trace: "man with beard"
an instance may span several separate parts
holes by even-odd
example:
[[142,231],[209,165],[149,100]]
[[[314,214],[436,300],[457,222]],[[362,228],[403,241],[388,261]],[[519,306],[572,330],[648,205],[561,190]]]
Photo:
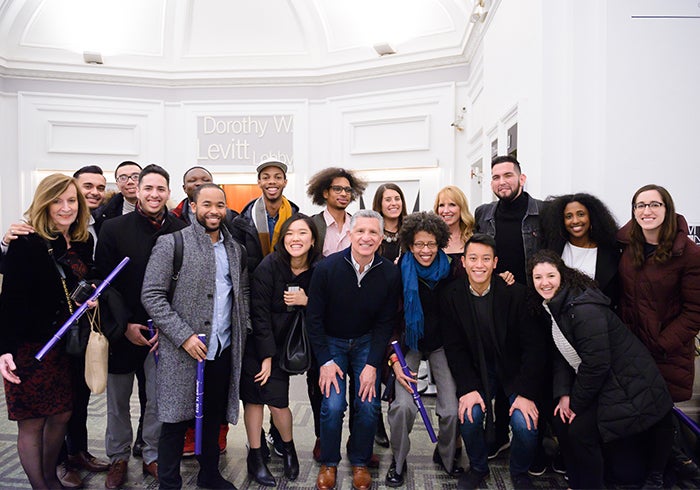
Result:
[[283,196],[283,191],[287,184],[287,164],[274,159],[269,159],[261,162],[257,167],[258,179],[257,183],[262,192],[262,196],[248,203],[237,218],[233,222],[232,236],[246,248],[248,259],[248,269],[251,274],[263,258],[271,252],[279,239],[279,231],[283,223],[293,214],[300,210],[296,205]]
[[184,228],[186,224],[167,213],[166,203],[170,195],[169,174],[159,165],[147,165],[139,175],[135,211],[105,221],[100,231],[95,260],[98,276],[104,278],[126,256],[130,257],[130,262],[112,282],[111,287],[120,293],[127,310],[128,323],[123,337],[110,344],[107,390],[107,411],[106,452],[112,463],[104,485],[108,488],[120,488],[125,482],[131,443],[133,438],[130,414],[130,402],[135,372],[142,366],[145,374],[147,399],[143,421],[143,472],[157,478],[158,439],[160,431],[160,424],[156,416],[155,367],[154,356],[148,354],[157,346],[157,335],[149,339],[147,323],[149,316],[141,302],[141,291],[148,259],[158,237]]
[[[526,181],[526,175],[522,173],[520,164],[514,156],[498,156],[491,161],[492,174],[491,187],[498,200],[478,207],[475,212],[476,232],[487,234],[495,239],[498,262],[496,273],[511,271],[517,283],[527,285],[526,263],[529,258],[542,247],[543,236],[539,215],[544,203],[530,196],[523,188]],[[508,410],[508,403],[503,393],[497,393],[495,406],[496,422],[495,441],[491,443],[487,453],[490,460],[510,446],[508,427],[504,422],[507,418]],[[538,446],[538,454],[529,474],[536,476],[543,474],[547,468],[541,443]]]
[[[239,384],[243,349],[246,332],[250,327],[249,304],[249,283],[244,249],[235,241],[222,223],[226,215],[226,199],[223,190],[214,184],[206,183],[193,190],[191,209],[196,218],[189,227],[179,232],[182,237],[182,265],[179,276],[170,295],[175,249],[175,237],[171,234],[159,238],[149,260],[143,284],[142,301],[158,328],[160,333],[157,394],[159,419],[162,423],[159,444],[159,475],[161,488],[182,488],[180,466],[185,432],[195,415],[195,386],[197,362],[204,362],[204,405],[202,453],[198,458],[200,469],[196,485],[206,488],[236,488],[219,473],[219,453],[218,438],[220,421],[225,418],[235,425],[239,411]],[[202,333],[206,335],[206,345],[197,337]]]
[[[201,185],[213,183],[213,178],[210,172],[205,168],[198,165],[187,170],[183,176],[183,188],[187,197],[180,202],[177,207],[170,211],[172,215],[189,225],[195,220],[195,215],[191,205],[194,203],[194,193]],[[185,443],[183,451],[183,456],[193,456],[195,448],[194,433],[194,425],[188,428],[185,437]],[[228,424],[222,419],[219,436],[219,448],[222,453],[226,451],[227,444]],[[238,214],[236,211],[227,208],[225,216],[222,223],[231,233],[233,229],[233,221]]]
[[322,248],[322,253],[324,257],[347,248],[350,244],[350,215],[346,210],[347,206],[362,194],[368,184],[356,176],[352,171],[341,168],[331,167],[320,171],[310,178],[307,188],[307,194],[312,200],[313,204],[321,206],[326,205],[325,209],[312,217],[319,233],[319,241]]
[[142,169],[138,163],[131,161],[124,161],[119,164],[115,171],[115,182],[120,192],[116,194],[107,202],[102,205],[94,211],[95,221],[94,227],[98,236],[101,227],[104,221],[134,211],[137,200],[137,185],[140,173]]
[[491,163],[492,174],[491,187],[498,200],[478,207],[475,212],[477,231],[492,236],[496,241],[498,264],[497,272],[510,271],[515,277],[516,282],[526,285],[526,265],[528,258],[541,248],[542,235],[539,215],[544,203],[532,197],[523,189],[526,181],[526,175],[522,173],[520,164],[515,157],[507,156],[497,156]]

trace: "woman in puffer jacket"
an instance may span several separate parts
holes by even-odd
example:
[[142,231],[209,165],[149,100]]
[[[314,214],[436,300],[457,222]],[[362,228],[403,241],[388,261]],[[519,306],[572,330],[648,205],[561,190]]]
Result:
[[648,449],[645,488],[662,488],[664,471],[672,444],[672,401],[665,382],[649,352],[609,308],[609,300],[588,276],[566,266],[558,254],[544,249],[533,256],[529,266],[534,291],[541,297],[543,308],[549,313],[554,369],[553,391],[555,402],[555,428],[566,460],[570,486],[574,488],[604,488],[604,445],[635,435],[642,435]]

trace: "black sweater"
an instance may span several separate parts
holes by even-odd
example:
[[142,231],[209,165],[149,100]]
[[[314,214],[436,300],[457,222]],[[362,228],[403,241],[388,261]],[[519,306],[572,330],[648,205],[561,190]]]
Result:
[[307,327],[316,357],[320,366],[332,359],[326,340],[327,336],[345,339],[352,339],[360,337],[368,333],[372,333],[372,344],[367,363],[378,368],[383,360],[386,347],[397,320],[398,300],[401,289],[399,274],[396,266],[376,253],[372,267],[358,285],[357,276],[350,257],[351,247],[329,256],[317,265],[310,285],[309,300],[307,307]]

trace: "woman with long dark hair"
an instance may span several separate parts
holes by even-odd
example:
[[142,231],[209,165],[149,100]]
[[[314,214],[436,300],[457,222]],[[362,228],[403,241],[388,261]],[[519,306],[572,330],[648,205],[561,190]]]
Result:
[[577,269],[595,280],[602,292],[611,299],[611,306],[616,307],[619,293],[618,265],[620,256],[616,238],[618,227],[612,214],[604,203],[594,196],[586,193],[575,193],[549,198],[540,215],[541,222],[545,235],[545,247],[559,253],[567,266]]
[[[644,488],[662,488],[664,471],[670,452],[672,437],[672,402],[664,381],[648,351],[609,307],[609,300],[588,276],[565,265],[557,253],[543,249],[530,258],[529,267],[533,292],[539,296],[547,313],[553,348],[553,395],[557,404],[554,410],[554,423],[567,464],[570,488],[603,488],[604,462],[604,444],[641,434],[647,450]],[[618,458],[628,464],[644,464],[644,461],[625,461],[631,458]]]
[[393,262],[400,255],[399,236],[399,231],[402,225],[402,222],[407,213],[405,198],[403,192],[399,186],[394,183],[386,183],[379,186],[374,196],[372,209],[381,214],[384,219],[384,235],[381,247],[379,253]]
[[[695,338],[700,328],[700,248],[689,239],[687,223],[683,216],[676,213],[673,200],[667,189],[650,183],[635,191],[631,203],[631,220],[618,232],[618,239],[625,246],[619,265],[621,284],[620,311],[622,319],[649,350],[666,382],[674,402],[684,401],[691,398],[693,390],[695,354]],[[680,477],[698,477],[698,467],[682,451],[677,440],[673,452],[674,465]]]
[[244,355],[241,379],[241,399],[244,404],[244,420],[250,449],[247,461],[248,474],[261,485],[276,486],[276,481],[267,466],[261,448],[261,434],[264,404],[269,407],[275,425],[281,436],[285,477],[293,481],[299,476],[299,464],[293,440],[292,427],[292,416],[289,406],[289,375],[279,367],[279,357],[284,339],[297,309],[306,307],[308,300],[306,293],[310,283],[314,265],[321,252],[317,246],[318,233],[312,219],[302,213],[296,213],[283,223],[280,233],[280,239],[273,252],[264,258],[253,274],[251,292],[252,333],[248,337]]
[[93,240],[88,231],[89,208],[74,179],[61,174],[52,174],[42,180],[37,188],[32,202],[24,217],[36,232],[12,240],[4,261],[4,274],[2,292],[0,296],[0,316],[3,320],[0,342],[0,372],[4,380],[9,419],[18,422],[17,448],[21,464],[33,488],[62,488],[56,476],[57,461],[72,408],[72,391],[69,361],[64,342],[60,342],[39,362],[33,357],[71,315],[75,306],[68,294],[87,273],[92,265]]

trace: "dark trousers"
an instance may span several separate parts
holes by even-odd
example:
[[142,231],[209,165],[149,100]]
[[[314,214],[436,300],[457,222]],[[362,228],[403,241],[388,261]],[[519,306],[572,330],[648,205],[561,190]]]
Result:
[[[219,461],[220,453],[218,443],[219,428],[222,420],[225,416],[227,407],[231,372],[231,348],[227,347],[215,360],[205,362],[204,377],[204,409],[202,443],[202,454],[197,457],[200,467],[199,480],[211,480],[219,475]],[[160,489],[178,489],[182,487],[182,480],[180,474],[180,466],[186,429],[192,424],[192,419],[175,423],[163,423],[159,440],[158,467]],[[196,401],[192,400],[193,406]]]

